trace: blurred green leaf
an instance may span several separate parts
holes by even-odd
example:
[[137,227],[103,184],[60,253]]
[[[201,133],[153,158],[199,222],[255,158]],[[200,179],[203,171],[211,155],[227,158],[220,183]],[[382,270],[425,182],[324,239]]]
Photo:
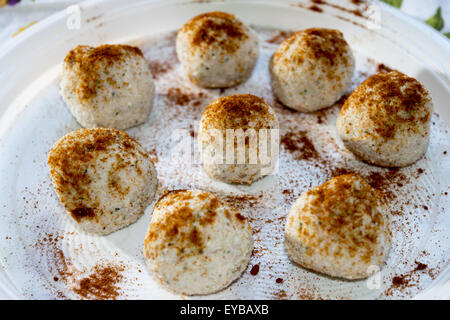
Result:
[[397,8],[400,8],[402,4],[402,0],[381,0],[381,1],[391,5]]
[[450,38],[450,33],[444,33],[444,35],[448,38]]
[[443,29],[444,25],[444,21],[441,14],[441,7],[439,7],[434,15],[425,21],[426,23],[435,29],[439,31]]

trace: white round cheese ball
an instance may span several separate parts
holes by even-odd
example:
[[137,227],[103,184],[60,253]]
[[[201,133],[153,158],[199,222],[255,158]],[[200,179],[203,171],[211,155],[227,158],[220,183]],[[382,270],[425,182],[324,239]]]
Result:
[[160,283],[176,293],[188,295],[201,295],[214,293],[226,287],[239,277],[246,268],[253,249],[252,231],[245,218],[228,206],[213,194],[199,190],[178,190],[169,192],[158,201],[153,212],[151,222],[144,243],[144,252],[149,268]]
[[386,73],[381,73],[370,77],[354,90],[342,107],[337,120],[337,126],[338,132],[346,147],[359,158],[371,164],[388,167],[402,167],[413,163],[423,156],[429,144],[430,122],[433,109],[433,104],[425,88],[416,80],[397,71]]
[[[214,100],[204,111],[199,125],[198,138],[203,166],[206,172],[210,177],[227,183],[250,184],[264,176],[272,173],[278,159],[278,147],[271,144],[279,144],[278,120],[274,111],[263,99],[249,94],[240,94],[225,97]],[[266,149],[261,148],[264,142]]]
[[118,129],[124,129],[144,123],[152,109],[155,88],[150,68],[140,49],[136,47],[125,45],[102,45],[98,47],[79,46],[69,52],[64,61],[62,78],[60,84],[60,94],[75,118],[84,127],[108,127]]
[[306,268],[335,277],[350,279],[359,279],[368,277],[373,270],[373,266],[380,266],[385,260],[389,252],[391,235],[389,228],[385,205],[382,200],[382,196],[378,190],[374,189],[358,175],[343,175],[334,178],[321,185],[302,194],[293,205],[288,215],[285,230],[285,246],[290,257],[293,261]]
[[355,63],[352,51],[340,31],[331,29],[316,29],[312,28],[297,32],[282,42],[272,57],[270,65],[271,82],[274,95],[286,106],[299,111],[310,112],[331,106],[345,94],[349,88],[355,67]]
[[48,164],[53,185],[60,200],[77,225],[86,232],[105,235],[120,229],[136,221],[143,213],[154,197],[157,186],[157,175],[152,161],[140,144],[125,132],[112,129],[99,128],[81,129],[69,133],[57,141],[49,152]]
[[203,87],[218,88],[231,87],[247,80],[251,75],[259,54],[259,42],[257,34],[245,25],[232,14],[216,11],[218,12],[208,12],[197,16],[188,21],[178,32],[176,43],[177,54],[186,74],[191,81]]

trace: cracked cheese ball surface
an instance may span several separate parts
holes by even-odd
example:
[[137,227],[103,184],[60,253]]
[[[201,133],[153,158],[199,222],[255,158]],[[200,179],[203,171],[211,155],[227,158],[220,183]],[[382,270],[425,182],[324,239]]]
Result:
[[432,102],[426,90],[418,81],[397,71],[386,73],[381,73],[371,76],[358,87],[354,91],[345,102],[339,114],[337,121],[338,132],[346,147],[358,157],[363,160],[372,164],[389,167],[402,167],[413,163],[423,156],[429,144],[430,126],[430,121],[433,108]]
[[60,94],[75,118],[84,127],[108,127],[118,129],[124,129],[144,123],[152,109],[155,88],[150,69],[148,64],[139,48],[126,45],[102,45],[98,47],[79,46],[69,52],[64,61],[62,78],[60,84]]
[[81,129],[69,133],[56,142],[49,153],[48,164],[53,185],[60,200],[77,225],[86,232],[105,235],[120,229],[134,222],[143,214],[145,209],[153,199],[157,185],[157,175],[152,161],[140,144],[125,132],[112,129],[99,128]]
[[153,212],[151,222],[144,243],[144,252],[149,268],[160,283],[176,293],[188,295],[200,295],[214,293],[226,287],[239,277],[246,268],[253,248],[252,231],[245,218],[228,206],[213,194],[199,190],[179,190],[169,192],[158,201]]
[[[245,184],[250,184],[264,176],[272,173],[278,158],[278,145],[274,151],[271,144],[279,144],[278,127],[278,122],[275,112],[263,99],[249,94],[240,94],[217,99],[207,106],[201,117],[198,134],[198,138],[203,166],[207,174],[214,179],[228,183]],[[260,148],[264,133],[266,131],[267,151]],[[233,139],[232,133],[238,138]],[[271,129],[276,129],[272,133]]]
[[285,246],[290,257],[293,261],[306,268],[335,277],[350,279],[360,279],[370,276],[370,266],[379,266],[384,262],[388,254],[390,246],[390,233],[385,209],[380,191],[373,188],[357,175],[341,175],[330,180],[321,185],[302,194],[296,201],[289,212],[285,228]]
[[343,35],[340,31],[331,29],[317,29],[313,28],[297,32],[282,42],[272,57],[270,64],[271,83],[274,94],[284,105],[297,111],[312,112],[332,105],[344,95],[349,88],[355,67],[353,54]]
[[231,87],[247,80],[251,75],[259,54],[259,43],[257,34],[245,25],[233,15],[223,12],[216,11],[202,14],[190,19],[178,32],[176,43],[177,54],[186,74],[191,81],[203,87],[218,88]]

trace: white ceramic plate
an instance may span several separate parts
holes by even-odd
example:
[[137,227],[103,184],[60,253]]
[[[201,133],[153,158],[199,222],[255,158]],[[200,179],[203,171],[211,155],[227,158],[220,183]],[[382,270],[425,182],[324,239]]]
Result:
[[[0,192],[0,287],[10,298],[131,298],[146,299],[181,298],[157,286],[145,268],[141,247],[153,207],[134,225],[106,237],[91,236],[78,231],[66,217],[53,192],[46,165],[46,154],[56,139],[79,127],[58,95],[57,86],[61,63],[67,52],[76,45],[126,42],[139,45],[152,63],[170,62],[172,67],[158,75],[156,105],[147,123],[129,130],[155,157],[160,182],[160,191],[184,187],[208,189],[228,199],[248,217],[255,231],[255,251],[249,266],[260,264],[260,273],[254,277],[246,270],[242,277],[222,292],[202,298],[236,298],[259,299],[286,298],[450,298],[450,224],[449,209],[450,155],[449,123],[450,43],[435,31],[387,6],[380,5],[380,27],[372,30],[367,19],[350,12],[358,7],[349,1],[328,2],[320,6],[323,12],[312,11],[310,1],[192,1],[172,0],[127,2],[115,1],[89,1],[81,5],[81,29],[69,30],[66,25],[70,13],[58,13],[19,35],[0,50]],[[339,105],[320,113],[308,115],[291,112],[275,103],[268,84],[267,61],[276,46],[273,40],[280,30],[296,30],[314,26],[337,28],[343,32],[357,55],[358,70],[354,85],[374,71],[379,61],[417,78],[430,90],[435,106],[430,147],[424,159],[412,166],[393,173],[359,163],[344,149],[335,135],[334,122]],[[392,202],[392,219],[394,242],[388,261],[373,283],[341,281],[306,271],[290,263],[282,246],[284,218],[295,197],[310,187],[325,181],[340,165],[370,177],[383,176],[383,187],[395,198]],[[317,168],[311,159],[300,159],[286,149],[281,149],[280,166],[276,175],[263,179],[251,187],[232,186],[210,181],[203,172],[198,162],[188,163],[181,157],[170,157],[176,143],[170,140],[172,131],[183,129],[194,132],[203,107],[213,98],[236,92],[247,92],[259,95],[275,106],[282,123],[282,132],[304,130],[324,162]],[[195,14],[212,10],[221,10],[235,13],[245,22],[257,28],[261,37],[262,53],[252,78],[245,84],[226,91],[198,89],[183,78],[181,67],[173,57],[173,32]],[[92,280],[93,269],[112,265],[120,274],[109,283],[113,296],[97,292],[82,296],[76,289],[82,279]],[[402,278],[405,284],[392,285],[394,276]],[[188,106],[177,105],[177,98],[187,101]],[[275,282],[276,278],[284,278],[282,283]],[[427,268],[417,268],[419,262]]]

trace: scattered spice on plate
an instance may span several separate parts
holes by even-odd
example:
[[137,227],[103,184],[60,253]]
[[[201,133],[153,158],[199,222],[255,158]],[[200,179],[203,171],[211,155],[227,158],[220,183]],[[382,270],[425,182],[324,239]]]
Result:
[[394,276],[392,279],[392,283],[390,287],[386,290],[385,294],[388,296],[393,296],[394,291],[400,291],[400,292],[406,288],[410,287],[414,285],[418,282],[418,278],[416,276],[416,272],[418,271],[422,271],[428,268],[428,265],[427,265],[416,260],[415,262],[416,266],[414,269],[408,272]]
[[253,266],[250,272],[251,275],[256,276],[259,272],[259,268],[260,268],[259,264],[257,264]]
[[292,31],[280,31],[271,38],[265,41],[268,43],[275,44],[279,44],[289,37],[295,32]]
[[295,153],[295,160],[309,160],[318,159],[319,155],[314,146],[314,145],[307,135],[307,131],[299,131],[295,132],[291,131],[281,137],[281,143],[285,149],[291,153]]
[[275,293],[275,299],[278,300],[287,300],[288,297],[287,296],[286,292],[283,290],[281,290]]
[[389,67],[382,63],[381,63],[377,65],[377,72],[387,73],[393,71],[393,69]]
[[200,106],[202,103],[204,99],[208,97],[208,94],[207,94],[203,92],[195,93],[176,87],[172,88],[168,88],[167,96],[168,100],[178,105],[182,106],[186,105],[191,104],[194,106]]
[[123,277],[121,273],[125,268],[118,266],[100,266],[98,265],[94,267],[93,271],[90,275],[79,280],[78,287],[73,288],[73,291],[85,299],[104,300],[115,300],[119,296],[120,288],[118,285]]
[[308,9],[312,11],[319,12],[324,12],[322,11],[324,10],[319,7],[315,5],[313,5],[308,8]]

